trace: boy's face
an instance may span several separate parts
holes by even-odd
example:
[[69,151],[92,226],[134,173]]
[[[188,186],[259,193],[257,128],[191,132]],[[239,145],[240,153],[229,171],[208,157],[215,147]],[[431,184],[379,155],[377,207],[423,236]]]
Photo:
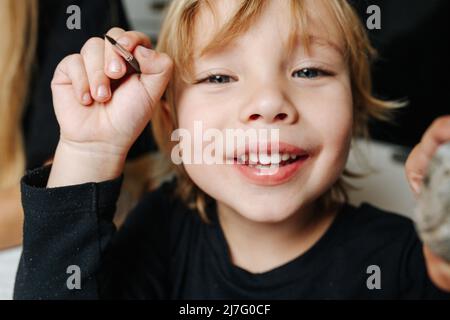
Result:
[[[224,131],[228,129],[279,129],[280,154],[290,153],[291,159],[281,163],[278,171],[238,164],[185,164],[185,169],[192,180],[204,191],[218,201],[219,208],[231,209],[248,219],[261,222],[279,222],[291,216],[314,201],[333,185],[342,172],[346,162],[352,134],[352,95],[348,68],[343,57],[340,37],[329,13],[321,6],[320,1],[309,1],[307,6],[312,20],[309,25],[309,34],[312,38],[309,55],[302,43],[298,42],[295,50],[289,54],[287,43],[291,28],[289,1],[269,1],[261,16],[249,30],[224,49],[195,59],[194,64],[195,79],[200,80],[211,74],[220,75],[196,84],[184,84],[177,88],[178,95],[176,99],[179,126],[190,131],[194,137],[194,121],[202,121],[203,130],[214,128]],[[211,14],[205,11],[199,17],[196,37],[197,45],[202,45],[210,39],[215,25]],[[220,19],[228,19],[238,1],[217,1]]]

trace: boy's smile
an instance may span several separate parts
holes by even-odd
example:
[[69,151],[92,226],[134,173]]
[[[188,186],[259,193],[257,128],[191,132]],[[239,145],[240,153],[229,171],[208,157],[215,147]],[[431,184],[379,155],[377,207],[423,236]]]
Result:
[[251,148],[243,148],[234,152],[235,156],[232,158],[234,162],[232,166],[252,183],[259,185],[273,186],[284,183],[291,179],[310,157],[310,152],[288,143],[277,141],[273,149],[271,144],[267,144],[265,151],[259,150],[258,146]]

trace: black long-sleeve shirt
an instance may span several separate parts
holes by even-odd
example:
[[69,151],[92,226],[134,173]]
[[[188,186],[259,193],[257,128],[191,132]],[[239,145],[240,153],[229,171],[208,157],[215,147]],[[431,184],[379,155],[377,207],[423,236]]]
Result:
[[[207,207],[211,224],[203,222],[194,210],[189,209],[173,196],[175,180],[146,195],[130,215],[122,228],[116,232],[112,220],[121,182],[120,178],[110,181],[55,188],[45,188],[50,168],[46,167],[28,173],[22,180],[22,198],[25,215],[23,251],[17,276],[14,297],[18,299],[94,299],[98,298],[213,299],[356,299],[439,298],[448,299],[450,295],[440,291],[432,284],[427,275],[421,244],[410,219],[379,210],[367,204],[356,207],[345,204],[325,234],[308,251],[284,265],[256,275],[234,265],[231,261],[226,241],[217,216],[215,203]],[[79,266],[81,273],[81,289],[68,289],[66,282],[69,276],[66,269],[71,265]],[[378,267],[380,289],[369,289],[367,283],[374,271],[371,266]]]

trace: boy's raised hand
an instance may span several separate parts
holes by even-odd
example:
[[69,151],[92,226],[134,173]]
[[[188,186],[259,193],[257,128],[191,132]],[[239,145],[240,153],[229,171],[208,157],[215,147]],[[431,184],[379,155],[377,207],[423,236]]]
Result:
[[[425,133],[422,138],[421,142],[415,147],[409,156],[406,163],[406,173],[410,186],[417,197],[419,195],[423,181],[430,163],[439,146],[450,141],[450,116],[444,116],[435,120]],[[450,263],[442,259],[436,255],[426,246],[424,246],[424,253],[427,265],[428,273],[435,284],[442,289],[450,291]]]
[[122,172],[123,164],[130,147],[151,119],[153,109],[163,94],[172,74],[172,60],[165,54],[150,49],[151,45],[149,38],[142,33],[134,31],[127,32],[118,28],[113,28],[107,33],[134,55],[140,66],[142,74],[126,75],[127,63],[114,49],[110,43],[101,38],[91,38],[84,45],[80,53],[68,56],[61,61],[56,70],[51,84],[55,111],[60,127],[60,140],[56,151],[48,186],[53,187],[86,182],[97,182],[117,177]]

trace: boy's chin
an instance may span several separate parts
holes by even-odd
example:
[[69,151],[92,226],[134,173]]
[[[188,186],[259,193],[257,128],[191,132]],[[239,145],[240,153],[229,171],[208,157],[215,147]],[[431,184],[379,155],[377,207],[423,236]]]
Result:
[[264,223],[278,223],[283,221],[287,219],[293,215],[296,211],[292,207],[284,206],[280,203],[268,203],[266,201],[258,203],[239,203],[235,208],[236,212],[244,218],[253,222]]

